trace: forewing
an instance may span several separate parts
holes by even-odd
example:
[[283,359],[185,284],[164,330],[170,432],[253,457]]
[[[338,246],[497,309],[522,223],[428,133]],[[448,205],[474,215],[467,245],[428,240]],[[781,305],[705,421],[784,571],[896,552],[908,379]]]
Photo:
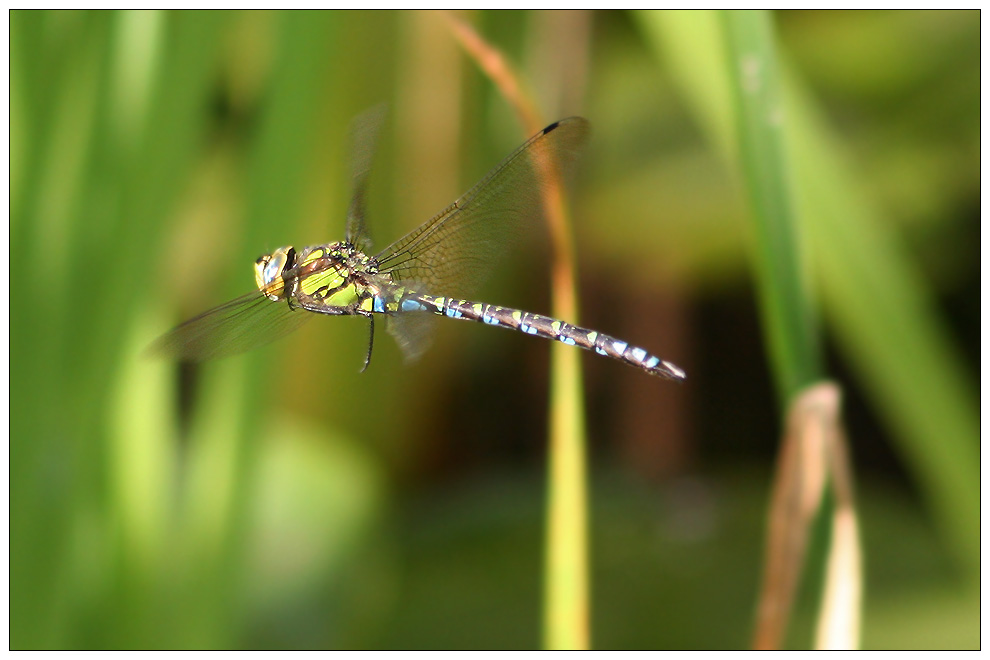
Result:
[[286,301],[272,301],[257,290],[194,317],[157,339],[146,351],[150,356],[193,362],[222,358],[248,351],[266,344],[291,332],[314,315],[300,308],[290,309]]
[[487,277],[492,266],[511,244],[521,228],[542,214],[542,193],[547,184],[544,163],[551,163],[553,169],[566,180],[588,135],[590,124],[583,118],[571,117],[552,124],[530,139],[504,160],[458,200],[426,223],[383,250],[377,257],[381,270],[391,273],[394,281],[425,287],[431,293],[467,297]]
[[351,128],[350,147],[352,182],[352,197],[347,219],[345,239],[360,250],[367,253],[371,245],[365,224],[367,184],[377,141],[385,116],[386,106],[382,104],[369,109],[353,120]]

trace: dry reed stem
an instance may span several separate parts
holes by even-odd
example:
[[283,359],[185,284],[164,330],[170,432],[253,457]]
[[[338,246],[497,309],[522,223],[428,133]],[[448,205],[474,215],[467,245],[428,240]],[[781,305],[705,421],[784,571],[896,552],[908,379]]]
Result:
[[860,562],[856,519],[852,493],[852,479],[840,414],[841,391],[837,385],[825,382],[808,387],[794,399],[787,416],[787,427],[778,461],[771,502],[764,570],[753,647],[760,649],[779,648],[783,642],[804,562],[811,529],[829,484],[835,496],[825,589],[820,614],[816,644],[821,647],[855,647],[858,637],[860,578]]

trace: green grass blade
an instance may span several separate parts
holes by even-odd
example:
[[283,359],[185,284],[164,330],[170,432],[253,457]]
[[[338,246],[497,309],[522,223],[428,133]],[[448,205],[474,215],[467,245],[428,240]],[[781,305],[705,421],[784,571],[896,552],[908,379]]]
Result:
[[776,377],[779,398],[784,405],[802,387],[821,377],[820,350],[808,296],[785,144],[785,123],[778,86],[777,59],[767,15],[759,12],[732,11],[723,14],[728,46],[727,66],[735,107],[740,161],[751,203],[755,239],[753,260],[760,306],[768,349]]
[[[795,432],[793,419],[805,418],[793,412],[811,392],[805,389],[821,376],[820,348],[808,293],[786,143],[787,119],[780,96],[778,63],[770,19],[765,12],[729,11],[721,13],[726,49],[726,68],[732,94],[740,163],[750,204],[754,240],[751,260],[764,333],[781,407],[789,410],[775,476],[767,535],[767,552],[754,637],[755,648],[778,648],[783,644],[800,579],[805,570],[806,551],[811,540],[811,513],[820,507],[833,508],[821,498],[826,487],[826,472],[816,451],[808,447],[817,435],[812,431]],[[803,488],[815,493],[816,502],[803,511],[799,505]],[[859,603],[851,603],[849,608],[856,610]]]
[[548,649],[585,649],[590,647],[590,628],[587,472],[586,459],[586,440],[582,374],[576,351],[567,351],[565,346],[554,346],[551,355],[550,417],[549,424],[549,474],[547,510],[547,543],[545,559],[544,647]]

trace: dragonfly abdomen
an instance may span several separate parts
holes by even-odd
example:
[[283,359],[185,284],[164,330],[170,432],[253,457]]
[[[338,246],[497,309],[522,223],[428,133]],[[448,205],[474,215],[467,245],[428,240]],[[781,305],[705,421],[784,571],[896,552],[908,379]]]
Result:
[[644,349],[600,332],[572,325],[557,319],[512,308],[507,308],[489,304],[421,294],[411,294],[400,302],[399,311],[405,312],[424,311],[452,318],[482,322],[488,325],[502,327],[580,347],[623,362],[652,374],[673,380],[683,380],[686,376],[685,372],[675,365],[649,353]]

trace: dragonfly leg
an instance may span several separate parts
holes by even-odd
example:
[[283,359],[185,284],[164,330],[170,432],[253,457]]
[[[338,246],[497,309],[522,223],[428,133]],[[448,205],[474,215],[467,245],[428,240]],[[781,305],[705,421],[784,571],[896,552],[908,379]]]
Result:
[[374,316],[370,313],[366,315],[369,321],[369,339],[368,348],[365,361],[360,373],[364,373],[370,364],[372,353],[374,338]]

